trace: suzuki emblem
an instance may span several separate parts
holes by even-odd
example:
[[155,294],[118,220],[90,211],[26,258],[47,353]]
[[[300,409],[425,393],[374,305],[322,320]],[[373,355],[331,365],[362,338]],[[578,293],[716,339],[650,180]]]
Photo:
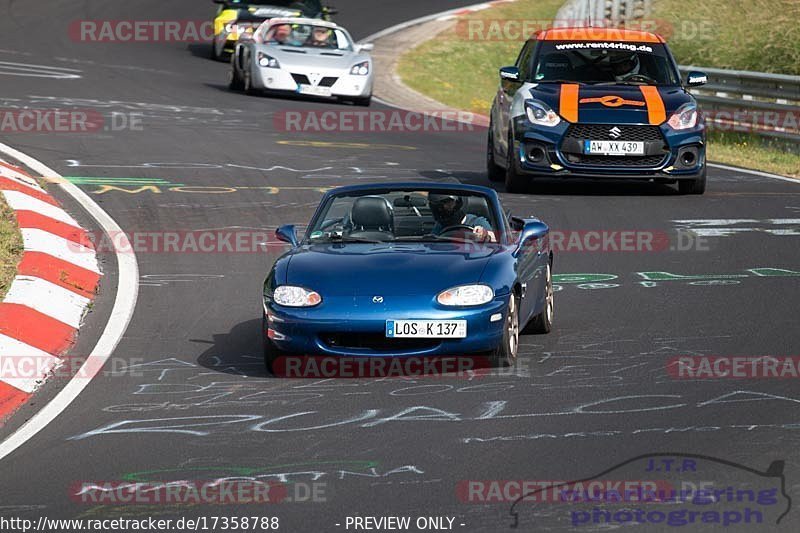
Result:
[[617,127],[615,126],[609,130],[609,134],[613,139],[617,139],[622,136],[622,131]]
[[378,304],[382,303],[384,302],[384,298],[381,296],[373,296],[372,301],[373,303]]

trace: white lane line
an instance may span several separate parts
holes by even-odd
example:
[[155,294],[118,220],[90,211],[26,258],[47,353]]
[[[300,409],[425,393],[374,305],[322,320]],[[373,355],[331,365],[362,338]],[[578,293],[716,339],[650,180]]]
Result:
[[79,267],[101,275],[97,262],[95,250],[84,246],[44,230],[32,228],[21,228],[25,251],[39,252],[53,256],[73,264]]
[[706,163],[710,167],[736,172],[742,172],[763,177],[785,181],[797,184],[800,184],[800,179],[783,176],[766,172],[741,168],[715,163]]
[[74,219],[61,208],[33,197],[23,192],[4,190],[3,193],[9,205],[13,210],[18,211],[22,210],[33,211],[45,216],[49,217],[72,226],[77,229],[81,227]]
[[76,329],[80,327],[85,308],[89,305],[91,300],[70,290],[43,279],[31,276],[24,276],[18,275],[14,279],[5,297],[4,302],[24,305],[62,322]]
[[[0,444],[0,459],[4,458],[24,444],[44,428],[70,405],[91,382],[98,368],[104,364],[114,351],[125,332],[134,312],[138,295],[139,272],[135,253],[127,251],[123,254],[120,249],[133,250],[124,233],[117,223],[85,193],[73,184],[65,180],[58,185],[85,208],[108,235],[119,235],[124,241],[116,253],[118,269],[118,280],[116,296],[109,320],[89,357],[77,374],[92,377],[70,380],[56,396],[21,427]],[[0,152],[12,157],[42,176],[62,177],[60,175],[39,161],[7,145],[0,143]]]
[[33,393],[45,376],[59,363],[60,359],[46,352],[0,333],[0,381],[27,393]]

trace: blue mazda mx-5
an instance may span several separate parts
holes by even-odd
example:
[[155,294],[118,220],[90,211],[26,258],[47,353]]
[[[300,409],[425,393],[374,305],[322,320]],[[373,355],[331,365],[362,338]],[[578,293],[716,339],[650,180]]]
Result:
[[448,356],[488,354],[496,364],[513,364],[517,356],[520,330],[549,333],[553,320],[552,253],[548,240],[549,227],[536,218],[523,219],[504,214],[496,191],[484,187],[456,184],[404,183],[356,185],[330,190],[321,201],[301,242],[292,225],[279,228],[275,235],[293,248],[277,260],[265,281],[263,293],[263,328],[265,360],[268,369],[281,354],[348,356]]

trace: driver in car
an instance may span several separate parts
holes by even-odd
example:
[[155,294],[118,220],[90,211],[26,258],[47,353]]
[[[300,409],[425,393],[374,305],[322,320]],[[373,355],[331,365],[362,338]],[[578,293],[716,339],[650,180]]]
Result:
[[429,204],[436,222],[432,230],[432,234],[439,235],[450,228],[465,226],[471,228],[472,234],[476,240],[483,241],[496,242],[496,237],[489,222],[486,218],[476,215],[463,212],[463,199],[458,196],[431,193],[428,198]]
[[609,57],[609,62],[611,69],[616,81],[624,81],[640,73],[641,64],[637,53],[623,53],[621,54],[616,54]]

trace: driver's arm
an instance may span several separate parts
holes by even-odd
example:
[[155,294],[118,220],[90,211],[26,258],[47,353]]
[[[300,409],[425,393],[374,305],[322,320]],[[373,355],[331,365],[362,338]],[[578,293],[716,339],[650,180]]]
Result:
[[496,236],[489,221],[483,217],[476,216],[465,223],[473,227],[473,233],[482,240],[487,240],[491,242],[497,242]]

